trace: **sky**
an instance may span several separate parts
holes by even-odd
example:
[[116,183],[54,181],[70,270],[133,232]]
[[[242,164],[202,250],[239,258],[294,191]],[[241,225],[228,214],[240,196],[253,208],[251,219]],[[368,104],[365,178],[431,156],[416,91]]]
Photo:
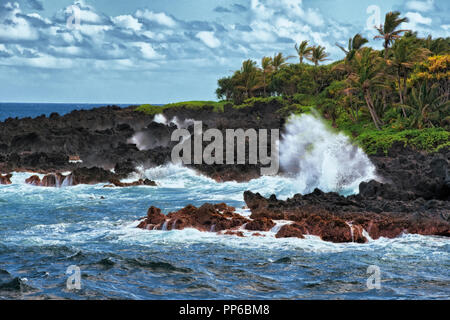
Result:
[[166,103],[191,100],[216,100],[215,93],[218,79],[240,68],[242,61],[250,58],[259,62],[263,56],[272,56],[279,51],[287,55],[295,55],[294,44],[307,39],[311,45],[325,45],[331,61],[343,58],[343,53],[335,46],[336,42],[345,45],[354,34],[361,33],[370,39],[370,45],[379,48],[382,41],[372,40],[377,31],[372,26],[381,23],[386,12],[398,10],[411,21],[401,27],[417,31],[421,36],[450,37],[450,1],[444,0],[192,0],[0,0],[0,102],[122,103]]

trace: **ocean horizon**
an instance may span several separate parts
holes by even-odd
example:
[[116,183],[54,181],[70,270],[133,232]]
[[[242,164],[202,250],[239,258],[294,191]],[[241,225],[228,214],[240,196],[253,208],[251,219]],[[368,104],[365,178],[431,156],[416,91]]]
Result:
[[[112,105],[123,108],[141,104],[125,103],[118,104],[116,103],[67,103],[45,102],[0,102],[0,122],[4,121],[9,118],[22,118],[29,117],[34,118],[42,115],[49,116],[50,114],[55,112],[62,116],[76,110],[89,110],[94,108]],[[153,104],[156,105],[164,105],[162,104]]]

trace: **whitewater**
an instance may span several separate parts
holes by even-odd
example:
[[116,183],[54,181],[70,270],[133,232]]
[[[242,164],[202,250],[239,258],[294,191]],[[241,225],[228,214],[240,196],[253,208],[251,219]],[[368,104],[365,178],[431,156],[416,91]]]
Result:
[[[140,218],[144,217],[150,206],[160,207],[165,214],[190,205],[200,206],[206,202],[215,203],[225,202],[237,208],[240,213],[247,216],[251,213],[244,207],[243,192],[249,190],[268,196],[275,193],[279,199],[286,199],[297,193],[307,193],[319,188],[325,191],[335,191],[345,195],[358,193],[359,182],[377,179],[375,168],[362,150],[350,144],[348,137],[330,129],[319,119],[311,115],[292,118],[287,124],[280,145],[280,164],[286,175],[262,177],[245,183],[228,182],[219,183],[192,170],[178,165],[168,165],[149,169],[139,168],[129,181],[146,178],[157,181],[159,187],[103,188],[104,184],[69,186],[64,184],[59,188],[38,188],[23,183],[30,173],[13,173],[12,185],[0,186],[0,298],[63,298],[82,299],[105,298],[140,299],[388,299],[444,299],[450,297],[450,241],[443,238],[406,234],[396,239],[380,239],[363,244],[337,244],[321,241],[318,237],[308,236],[304,239],[276,239],[275,234],[284,221],[278,221],[277,226],[262,237],[241,237],[226,236],[189,229],[178,231],[148,231],[135,228]],[[66,288],[66,269],[72,265],[80,267],[82,274],[82,290],[72,292]],[[381,290],[367,289],[368,266],[378,266],[381,271]]]

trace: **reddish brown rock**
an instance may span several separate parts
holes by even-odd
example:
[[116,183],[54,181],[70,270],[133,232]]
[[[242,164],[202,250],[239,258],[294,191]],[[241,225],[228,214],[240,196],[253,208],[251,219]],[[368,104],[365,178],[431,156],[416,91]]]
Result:
[[119,180],[112,177],[116,176],[112,173],[103,169],[94,167],[95,168],[82,168],[74,170],[71,174],[65,176],[59,173],[53,173],[45,175],[42,180],[35,174],[24,181],[27,183],[35,186],[48,187],[75,186],[81,184],[96,184],[108,181],[112,184],[103,186],[105,187],[120,187],[143,186],[156,186],[156,182],[147,179],[143,179],[130,183],[123,183]]
[[294,237],[304,239],[302,227],[296,224],[289,224],[291,225],[286,225],[282,226],[276,235],[276,238],[290,238]]
[[[446,236],[450,236],[450,206],[448,202],[439,200],[426,201],[422,199],[417,199],[413,201],[405,201],[379,198],[375,199],[366,199],[359,195],[347,197],[341,196],[335,193],[324,193],[316,189],[313,193],[304,196],[299,194],[285,201],[277,200],[275,196],[265,198],[258,194],[247,192],[244,195],[245,200],[252,213],[250,217],[255,220],[259,219],[290,220],[296,224],[284,227],[279,232],[279,237],[294,234],[302,235],[309,234],[318,236],[325,241],[338,242],[354,242],[363,243],[369,240],[363,235],[364,229],[373,240],[382,237],[393,238],[405,233]],[[294,230],[295,227],[301,231]]]
[[25,180],[26,183],[34,186],[47,187],[58,187],[62,186],[64,181],[67,177],[59,173],[55,173],[57,174],[49,174],[43,177],[42,180],[36,175],[34,175]]
[[140,179],[137,181],[130,183],[123,183],[116,179],[112,179],[109,181],[111,184],[112,185],[107,185],[104,187],[123,187],[142,186],[157,186],[156,182],[153,181],[148,179]]
[[166,220],[166,216],[160,211],[162,210],[153,206],[149,208],[147,213],[147,217],[143,218],[143,219],[137,227],[138,228],[151,230],[156,229],[161,229],[161,227],[164,223]]
[[165,222],[166,218],[166,216],[160,211],[162,210],[153,206],[149,208],[147,214],[147,223],[154,225],[157,225]]
[[36,186],[40,186],[41,185],[41,181],[39,177],[40,176],[34,175],[30,177],[25,180],[26,183],[32,185]]
[[[213,169],[206,170],[206,166],[201,166],[197,168],[203,171],[207,171],[207,173],[211,178],[220,183],[230,181],[243,182],[247,182],[253,179],[256,179],[260,177],[260,173],[258,172],[257,168],[253,168],[247,171],[241,171],[236,168],[230,168],[224,169],[219,166],[216,168],[209,166],[207,166]],[[209,172],[215,169],[217,172]]]
[[78,168],[73,171],[70,176],[71,178],[72,185],[87,184],[97,184],[107,182],[116,179],[116,175],[110,171],[101,168],[95,167],[90,168]]
[[247,223],[245,227],[245,229],[252,231],[268,231],[272,229],[275,225],[275,224],[271,219],[263,217],[263,218],[256,219]]
[[46,187],[61,187],[66,177],[59,173],[55,173],[57,174],[51,174],[44,176],[41,182],[41,186]]
[[227,235],[242,237],[245,237],[242,231],[226,231],[226,232],[222,234]]
[[252,236],[259,237],[264,237],[266,236],[257,232],[255,233],[253,233]]
[[82,159],[81,161],[80,156],[76,155],[70,155],[69,158],[69,163],[70,161],[75,162],[82,162]]
[[[306,235],[312,235],[319,236],[322,240],[339,243],[351,242],[362,243],[367,242],[369,237],[376,239],[382,237],[393,238],[405,233],[412,233],[426,235],[450,236],[449,220],[450,214],[450,208],[448,202],[439,200],[426,201],[422,199],[404,202],[400,200],[368,199],[358,196],[343,197],[335,193],[324,193],[318,189],[312,193],[304,196],[299,194],[285,201],[280,201],[274,196],[267,198],[247,191],[244,195],[245,200],[252,213],[249,220],[233,211],[236,209],[223,204],[205,204],[199,208],[190,205],[176,212],[172,212],[165,216],[156,208],[150,208],[147,217],[139,224],[139,228],[165,230],[192,228],[208,232],[217,232],[221,234],[232,234],[241,233],[237,229],[245,225],[246,230],[257,231],[270,231],[275,225],[274,220],[287,220],[293,223],[283,226],[276,235],[277,239],[292,237],[302,238]],[[254,236],[262,236],[258,232]]]
[[248,222],[248,219],[230,210],[235,208],[221,205],[213,205],[207,203],[200,207],[200,208],[190,205],[176,212],[172,212],[165,216],[161,214],[160,209],[154,207],[150,208],[147,216],[138,227],[146,229],[150,229],[181,230],[187,228],[194,228],[201,231],[212,232],[217,232],[231,229],[239,227]]
[[6,174],[4,175],[0,174],[0,185],[8,185],[12,184],[11,180],[10,180],[12,176],[12,174]]
[[224,203],[219,203],[221,204],[215,204],[214,207],[218,210],[222,212],[231,212],[231,213],[235,211],[236,210],[235,208]]

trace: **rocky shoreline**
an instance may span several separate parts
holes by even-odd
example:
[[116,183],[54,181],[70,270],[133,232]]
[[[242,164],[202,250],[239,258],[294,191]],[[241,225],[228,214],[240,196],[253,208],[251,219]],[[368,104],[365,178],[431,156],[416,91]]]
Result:
[[[15,119],[9,118],[0,123],[0,172],[32,172],[44,174],[62,173],[82,168],[96,168],[114,171],[120,179],[135,171],[136,166],[151,167],[167,164],[171,159],[171,151],[177,143],[170,141],[171,134],[177,127],[176,123],[186,126],[192,133],[193,128],[188,125],[192,119],[202,121],[205,128],[216,128],[220,130],[241,128],[245,130],[251,128],[278,129],[282,128],[285,120],[277,111],[281,106],[275,103],[236,110],[226,106],[224,112],[213,112],[213,107],[206,107],[199,110],[186,108],[166,109],[163,114],[167,123],[154,122],[155,117],[135,111],[135,107],[122,108],[115,106],[111,106],[86,110],[77,110],[63,116],[54,113],[47,117]],[[196,170],[219,181],[247,181],[260,175],[259,165],[238,165],[232,166],[222,165],[212,166],[204,165],[191,165]]]
[[[307,195],[298,194],[284,201],[277,199],[275,194],[268,198],[246,191],[243,198],[251,212],[250,217],[244,217],[226,204],[205,204],[199,208],[188,206],[178,211],[163,215],[160,209],[151,207],[138,227],[149,230],[168,230],[189,228],[229,235],[244,236],[244,230],[255,236],[264,236],[264,232],[275,229],[277,238],[295,237],[302,238],[306,235],[315,235],[326,241],[363,243],[381,237],[394,238],[405,232],[450,237],[450,149],[444,149],[437,153],[429,154],[394,144],[386,155],[382,151],[370,157],[376,168],[381,182],[373,181],[360,184],[360,194],[346,197],[317,190]],[[11,172],[31,172],[45,174],[42,180],[36,175],[30,175],[26,182],[34,186],[53,187],[105,183],[108,187],[156,186],[157,182],[143,179],[129,183],[120,182],[134,172],[137,166],[148,168],[168,163],[174,143],[170,141],[171,134],[179,125],[192,130],[189,126],[191,119],[202,121],[206,127],[222,130],[229,128],[282,129],[286,119],[278,111],[280,106],[275,103],[250,108],[234,109],[226,106],[223,113],[213,112],[207,108],[196,110],[186,108],[168,109],[164,111],[164,121],[155,122],[155,117],[134,111],[134,107],[122,108],[111,106],[85,111],[76,111],[64,116],[53,114],[49,117],[17,119],[8,119],[0,124],[0,184],[11,184]],[[259,177],[259,165],[242,165],[224,166],[193,165],[194,169],[218,181],[246,181]]]

